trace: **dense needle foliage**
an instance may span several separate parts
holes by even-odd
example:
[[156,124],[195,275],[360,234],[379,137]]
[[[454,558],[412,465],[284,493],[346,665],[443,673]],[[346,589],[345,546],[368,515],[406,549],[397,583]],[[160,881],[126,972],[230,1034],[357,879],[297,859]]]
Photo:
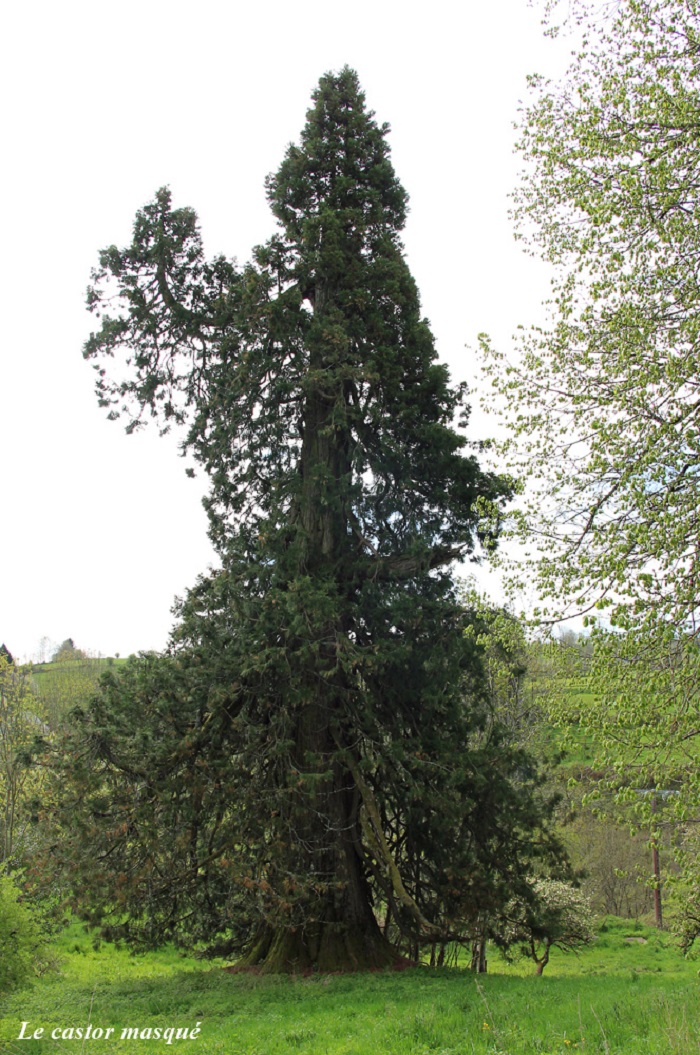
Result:
[[466,634],[448,566],[493,545],[508,482],[481,469],[455,422],[468,411],[437,356],[399,240],[408,200],[390,164],[386,132],[366,109],[356,75],[348,68],[320,79],[299,145],[290,147],[266,191],[280,230],[244,267],[204,257],[196,217],[190,209],[173,209],[167,189],[138,214],[130,247],[103,251],[88,298],[102,325],[86,344],[86,356],[98,362],[100,402],[132,432],[153,414],[163,426],[184,425],[184,445],[212,480],[206,504],[222,567],[198,583],[184,601],[168,655],[143,657],[109,678],[91,709],[77,718],[65,769],[63,852],[80,895],[99,917],[109,912],[136,937],[223,942],[265,969],[360,967],[392,963],[403,935],[412,944],[469,934],[473,921],[503,904],[516,888],[527,898],[533,858],[552,852],[533,771],[491,720],[478,647]]

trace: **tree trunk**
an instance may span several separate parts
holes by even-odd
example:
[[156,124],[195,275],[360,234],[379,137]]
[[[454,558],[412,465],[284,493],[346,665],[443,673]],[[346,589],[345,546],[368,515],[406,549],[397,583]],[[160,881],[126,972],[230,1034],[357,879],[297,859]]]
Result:
[[484,938],[480,937],[472,944],[470,969],[475,973],[487,973],[486,943]]
[[[393,967],[400,961],[400,957],[383,936],[370,910],[368,917],[362,920],[350,920],[320,919],[296,929],[267,926],[261,931],[253,949],[235,965],[240,969],[255,967],[264,973],[287,973],[357,971]],[[329,916],[335,915],[336,905],[328,903]]]
[[[318,585],[328,614],[312,611],[306,613],[315,649],[300,671],[302,693],[291,760],[288,813],[285,818],[293,844],[294,871],[306,888],[302,923],[288,926],[266,923],[249,953],[239,964],[243,967],[257,967],[266,972],[359,970],[394,965],[400,958],[379,928],[370,901],[370,892],[360,854],[360,797],[354,776],[343,761],[339,735],[352,686],[347,685],[339,665],[338,644],[347,633],[345,610],[347,600],[343,572],[352,538],[347,525],[346,493],[351,475],[348,432],[342,428],[344,390],[326,369],[324,349],[316,347],[311,356],[313,369],[322,380],[307,396],[300,463],[302,480],[299,502],[294,515],[303,535],[297,566],[293,573]],[[328,302],[326,294],[317,288],[315,314]]]
[[471,970],[476,973],[487,973],[487,967],[486,949],[487,941],[487,934],[488,916],[482,916],[479,920],[477,933],[472,943],[471,956]]
[[542,956],[538,959],[536,952],[534,942],[531,941],[531,953],[536,966],[536,975],[541,976],[549,961],[550,949],[550,942],[545,938],[544,947],[544,951]]
[[[327,743],[327,752],[313,752],[321,764],[330,762],[330,771],[326,779],[317,768],[308,787],[301,789],[290,814],[296,843],[295,871],[305,876],[309,886],[304,922],[294,926],[264,924],[252,949],[239,963],[239,967],[256,967],[264,972],[351,971],[392,966],[401,959],[380,930],[370,900],[370,893],[359,854],[359,800],[351,774],[336,760],[329,760],[330,747]],[[310,757],[309,741],[315,738],[317,750],[319,737],[324,733],[323,707],[307,707],[302,717],[298,747],[302,756]]]

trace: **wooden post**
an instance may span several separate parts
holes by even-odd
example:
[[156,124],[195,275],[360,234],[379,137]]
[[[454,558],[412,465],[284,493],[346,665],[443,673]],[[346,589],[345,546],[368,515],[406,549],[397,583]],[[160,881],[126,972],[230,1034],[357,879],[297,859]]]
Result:
[[[653,835],[652,848],[652,858],[653,874],[655,879],[654,894],[655,926],[659,929],[663,929],[661,893],[661,885],[660,864],[658,846],[655,835]],[[657,810],[657,800],[656,795],[652,795],[652,814],[656,814]]]

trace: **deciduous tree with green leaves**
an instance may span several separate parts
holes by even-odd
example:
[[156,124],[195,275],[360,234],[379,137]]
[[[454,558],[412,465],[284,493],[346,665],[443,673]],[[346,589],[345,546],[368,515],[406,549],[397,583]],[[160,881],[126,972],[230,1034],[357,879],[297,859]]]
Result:
[[134,661],[122,677],[116,672],[78,727],[69,756],[68,815],[78,819],[64,845],[76,884],[91,885],[149,938],[222,935],[247,952],[244,962],[268,970],[360,968],[395,962],[388,923],[418,942],[469,930],[469,918],[504,903],[513,887],[527,883],[528,860],[556,849],[541,829],[543,813],[534,779],[526,789],[510,780],[519,757],[494,728],[483,737],[488,707],[478,648],[463,635],[465,620],[449,571],[452,563],[491,548],[510,482],[481,468],[455,423],[467,417],[463,388],[449,385],[400,244],[408,199],[390,163],[387,130],[368,113],[356,74],[348,68],[320,79],[299,145],[290,146],[266,190],[279,230],[242,269],[222,258],[206,260],[194,212],[173,206],[167,189],[137,215],[131,246],[103,251],[89,294],[90,309],[102,320],[84,350],[97,367],[100,402],[132,432],[153,415],[164,429],[184,425],[183,445],[212,481],[206,505],[221,568],[199,582],[184,601],[168,656]]
[[699,235],[696,192],[700,171],[700,147],[696,133],[700,106],[698,79],[700,14],[695,3],[682,0],[620,0],[609,19],[579,8],[586,34],[566,77],[557,85],[533,79],[533,100],[522,116],[519,148],[526,167],[515,200],[518,229],[527,246],[554,266],[551,324],[523,336],[521,360],[511,363],[484,342],[498,399],[507,401],[513,440],[509,453],[528,475],[527,525],[544,543],[537,571],[543,592],[576,610],[592,612],[604,607],[612,624],[626,628],[663,622],[683,631],[696,627],[700,536],[700,386],[698,378]]
[[30,750],[35,740],[43,735],[45,728],[42,721],[43,711],[41,704],[32,690],[31,679],[31,668],[16,664],[7,650],[0,652],[0,863],[7,862],[28,848],[31,810],[30,803],[40,795],[43,781],[41,772],[31,765]]
[[580,612],[599,626],[589,686],[596,698],[587,715],[622,783],[641,788],[682,788],[677,809],[697,811],[697,726],[700,541],[700,314],[698,192],[700,181],[700,10],[695,0],[621,0],[602,11],[584,2],[572,8],[581,43],[565,77],[555,85],[533,78],[531,101],[522,116],[519,149],[524,162],[523,178],[514,198],[519,237],[554,268],[554,291],[548,324],[523,334],[518,362],[510,362],[482,340],[497,401],[505,407],[511,434],[505,446],[511,469],[528,481],[518,530],[533,548],[532,569],[546,619]]

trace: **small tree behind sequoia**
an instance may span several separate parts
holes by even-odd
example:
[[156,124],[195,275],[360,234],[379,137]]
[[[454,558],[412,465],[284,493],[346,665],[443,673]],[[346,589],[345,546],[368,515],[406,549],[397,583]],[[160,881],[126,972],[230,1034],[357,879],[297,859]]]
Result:
[[97,362],[100,401],[133,432],[149,416],[187,427],[183,444],[212,480],[206,507],[222,568],[197,584],[184,602],[168,656],[137,659],[112,677],[71,736],[65,773],[68,834],[63,844],[75,882],[97,906],[110,902],[144,940],[224,937],[228,948],[247,950],[245,962],[270,970],[354,968],[392,963],[398,954],[376,922],[380,912],[414,943],[467,932],[481,911],[497,911],[514,889],[527,889],[528,861],[554,848],[541,829],[543,813],[535,781],[516,787],[510,779],[521,758],[492,726],[484,737],[488,701],[477,647],[463,636],[465,618],[455,595],[449,565],[492,545],[509,482],[482,470],[453,421],[468,410],[437,356],[399,240],[408,201],[389,160],[386,132],[366,109],[356,74],[348,69],[322,77],[298,146],[291,146],[266,191],[280,230],[241,270],[225,259],[205,260],[194,212],[173,207],[166,189],[138,214],[131,246],[104,250],[88,298],[101,322],[84,353]]
[[564,882],[552,879],[537,879],[534,883],[535,900],[528,903],[515,898],[507,908],[508,922],[497,936],[498,940],[507,947],[518,946],[522,955],[532,959],[536,965],[536,975],[541,975],[549,961],[551,950],[557,948],[566,951],[576,951],[594,941],[593,920],[589,901],[581,891]]

